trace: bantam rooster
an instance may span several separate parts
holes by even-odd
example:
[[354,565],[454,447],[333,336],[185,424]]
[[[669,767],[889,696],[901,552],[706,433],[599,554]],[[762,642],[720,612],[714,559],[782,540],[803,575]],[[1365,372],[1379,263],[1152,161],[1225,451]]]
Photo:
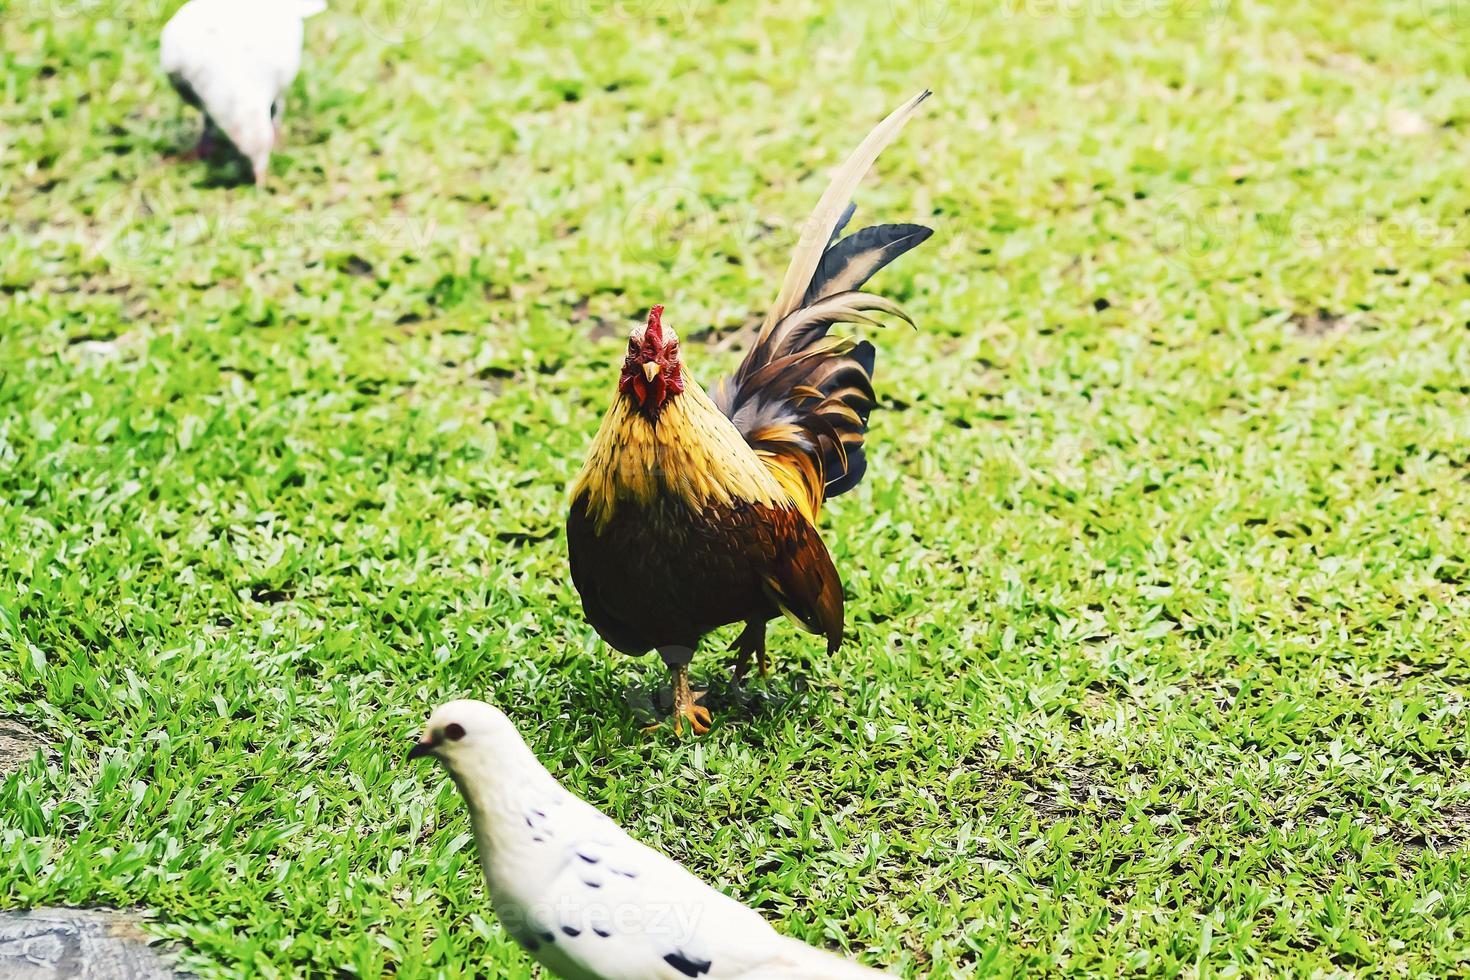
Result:
[[808,632],[825,636],[829,655],[841,644],[844,620],[842,583],[815,526],[823,501],[853,488],[865,473],[864,438],[873,401],[874,346],[827,333],[838,322],[877,324],[872,310],[913,322],[894,302],[859,290],[873,274],[932,235],[931,229],[915,224],[879,225],[839,238],[853,213],[852,194],[883,148],[891,142],[929,92],[925,90],[884,119],[837,170],[804,231],[771,310],[738,370],[707,395],[685,369],[675,333],[662,323],[663,306],[652,306],[646,325],[633,329],[615,397],[573,487],[567,528],[571,573],[588,621],[609,645],[630,656],[657,650],[672,675],[676,734],[686,719],[697,735],[707,731],[712,718],[689,683],[689,664],[701,639],[712,630],[738,621],[746,624],[735,643],[737,681],[755,657],[766,674],[765,623],[783,613]]

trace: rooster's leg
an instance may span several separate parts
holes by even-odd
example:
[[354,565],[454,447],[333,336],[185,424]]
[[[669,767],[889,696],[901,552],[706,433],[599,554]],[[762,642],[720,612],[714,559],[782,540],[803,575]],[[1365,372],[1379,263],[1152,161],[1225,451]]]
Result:
[[708,732],[712,721],[711,713],[697,702],[705,697],[706,691],[693,691],[690,684],[688,664],[675,668],[673,675],[674,699],[674,725],[676,734],[682,734],[682,722],[687,719],[694,734],[702,735]]
[[[698,703],[708,692],[692,690],[689,677],[689,656],[664,656],[665,661],[670,670],[673,690],[673,709],[675,733],[682,734],[683,722],[687,719],[694,734],[702,735],[709,731],[712,717],[709,711]],[[691,656],[693,651],[685,651]]]
[[748,621],[732,647],[737,653],[733,675],[735,683],[740,683],[748,671],[752,654],[756,657],[762,678],[769,674],[769,663],[765,649],[766,623],[762,621]]

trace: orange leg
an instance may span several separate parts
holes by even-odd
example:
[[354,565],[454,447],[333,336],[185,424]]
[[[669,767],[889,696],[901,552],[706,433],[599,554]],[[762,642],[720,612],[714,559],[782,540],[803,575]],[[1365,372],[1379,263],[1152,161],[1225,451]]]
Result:
[[708,692],[692,690],[689,678],[689,669],[687,663],[672,668],[673,694],[674,702],[673,709],[675,733],[682,734],[682,722],[688,720],[694,735],[702,735],[708,732],[712,723],[711,712],[699,704]]

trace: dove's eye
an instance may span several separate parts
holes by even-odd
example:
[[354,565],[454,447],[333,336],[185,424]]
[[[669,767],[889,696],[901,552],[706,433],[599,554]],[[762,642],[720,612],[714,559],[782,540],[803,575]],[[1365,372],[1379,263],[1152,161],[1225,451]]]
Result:
[[457,741],[463,738],[466,733],[464,728],[459,723],[450,723],[444,730],[445,737],[452,741]]

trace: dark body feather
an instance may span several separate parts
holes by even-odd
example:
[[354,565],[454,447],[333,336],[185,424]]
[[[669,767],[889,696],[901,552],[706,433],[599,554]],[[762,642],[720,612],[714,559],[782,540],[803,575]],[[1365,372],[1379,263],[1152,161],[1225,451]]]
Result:
[[640,655],[656,648],[665,654],[679,647],[691,654],[705,633],[735,621],[764,623],[787,608],[812,631],[826,636],[830,652],[840,644],[843,625],[842,592],[837,572],[815,529],[799,511],[743,502],[735,507],[708,507],[696,512],[682,501],[663,496],[652,506],[629,507],[615,514],[598,534],[583,496],[573,501],[567,527],[572,576],[589,622],[607,643],[625,654]]
[[203,111],[203,103],[191,85],[182,74],[176,72],[167,75],[171,85],[186,104]]

